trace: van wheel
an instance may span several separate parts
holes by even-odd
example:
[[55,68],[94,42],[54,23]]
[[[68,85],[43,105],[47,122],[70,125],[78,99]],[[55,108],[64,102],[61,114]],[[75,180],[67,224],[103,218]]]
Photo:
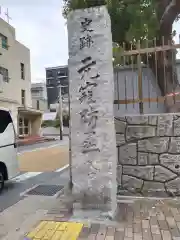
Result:
[[3,190],[4,186],[4,176],[2,172],[1,171],[0,169],[0,192]]

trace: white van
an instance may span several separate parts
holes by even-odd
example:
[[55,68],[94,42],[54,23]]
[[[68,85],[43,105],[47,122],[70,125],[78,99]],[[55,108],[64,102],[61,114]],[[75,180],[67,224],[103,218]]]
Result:
[[19,169],[17,156],[17,152],[16,135],[14,126],[10,112],[6,109],[0,107],[0,193],[4,187],[4,182],[13,178],[19,174]]

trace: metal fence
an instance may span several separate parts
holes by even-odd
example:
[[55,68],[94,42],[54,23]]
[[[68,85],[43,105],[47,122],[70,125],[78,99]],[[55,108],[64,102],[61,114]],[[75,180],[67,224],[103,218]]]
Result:
[[152,41],[146,40],[143,44],[139,41],[136,45],[132,43],[129,50],[125,52],[125,44],[119,57],[121,63],[114,68],[115,88],[115,100],[114,102],[117,115],[133,113],[138,113],[142,114],[147,113],[174,112],[180,111],[178,100],[180,103],[180,95],[178,75],[177,73],[176,58],[177,51],[180,47],[180,44],[175,44],[171,41],[165,42],[163,37],[161,41],[161,46],[157,46],[157,40],[155,39]]

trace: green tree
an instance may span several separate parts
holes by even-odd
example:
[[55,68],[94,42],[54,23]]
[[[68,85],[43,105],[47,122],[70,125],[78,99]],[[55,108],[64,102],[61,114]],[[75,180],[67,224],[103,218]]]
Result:
[[[122,48],[128,50],[132,48],[135,49],[138,41],[140,40],[141,46],[147,47],[147,39],[149,39],[148,44],[149,47],[155,43],[157,46],[172,43],[172,27],[175,20],[177,20],[180,13],[180,0],[93,0],[64,0],[64,9],[63,13],[66,18],[70,10],[93,7],[94,6],[106,5],[110,15],[112,24],[112,32],[113,42],[117,44],[114,49],[115,55],[123,50]],[[143,62],[147,64],[147,59],[149,65],[153,71],[157,76],[159,85],[163,95],[173,90],[178,84],[177,77],[175,71],[175,57],[173,57],[172,51],[166,51],[166,60],[162,59],[162,54],[157,54],[157,66],[155,66],[154,55],[152,54],[144,57]],[[163,73],[164,75],[164,63],[166,61],[167,83],[165,83]],[[118,63],[120,59],[116,58],[114,63]]]

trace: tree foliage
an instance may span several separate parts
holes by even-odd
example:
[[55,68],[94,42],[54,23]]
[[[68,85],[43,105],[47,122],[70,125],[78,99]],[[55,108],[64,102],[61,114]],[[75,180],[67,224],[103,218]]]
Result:
[[[152,46],[155,40],[157,46],[160,46],[162,43],[162,35],[163,37],[163,44],[169,44],[172,40],[172,28],[173,22],[179,18],[180,10],[180,0],[64,0],[64,16],[67,17],[68,13],[72,10],[91,7],[95,6],[106,5],[111,18],[112,30],[112,37],[116,47],[114,49],[116,53],[121,51],[122,47],[127,50],[129,50],[133,47],[134,49],[139,40],[142,47],[147,47],[147,38],[148,40],[148,47]],[[167,69],[169,73],[168,81],[171,83],[173,74],[173,59],[169,60],[169,56],[173,54],[170,51],[167,55]],[[164,80],[162,74],[158,74],[158,82],[163,94],[166,94],[167,90],[164,84]],[[159,73],[164,72],[163,71],[164,63],[159,55],[158,58],[158,69]],[[151,64],[151,68],[155,71],[155,68],[154,64]],[[167,91],[172,91],[172,84],[168,84],[171,86]],[[152,62],[153,57],[151,54],[149,62]],[[177,78],[174,82],[178,83]],[[119,60],[115,59],[115,63]]]
[[85,0],[64,0],[64,16],[67,16],[69,11],[73,9],[77,9],[90,7],[94,6],[105,5],[106,3],[111,18],[112,24],[112,29],[113,41],[121,45],[124,42],[128,42],[136,40],[143,40],[148,38],[152,38],[156,36],[156,33],[159,28],[158,20],[157,18],[156,9],[157,5],[155,0],[100,0],[95,1],[89,0],[91,1]]

